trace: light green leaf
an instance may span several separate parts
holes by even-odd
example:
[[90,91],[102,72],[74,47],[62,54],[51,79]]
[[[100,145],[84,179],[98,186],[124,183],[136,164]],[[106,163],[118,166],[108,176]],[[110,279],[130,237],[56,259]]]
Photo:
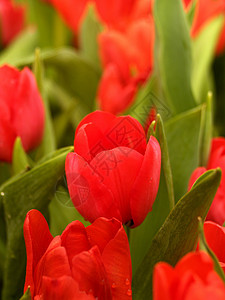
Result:
[[200,139],[202,135],[201,130],[202,106],[197,108],[189,111],[176,116],[165,123],[165,130],[168,146],[173,178],[175,198],[175,202],[186,193],[188,186],[189,179],[191,175],[195,168],[199,167],[199,155]]
[[164,261],[174,266],[178,261],[182,257],[187,253],[193,250],[196,246],[198,234],[198,218],[199,216],[204,220],[206,216],[220,183],[221,176],[221,172],[220,168],[215,170],[211,170],[207,172],[207,176],[189,192],[181,198],[169,215],[153,240],[146,256],[137,270],[133,279],[133,299],[152,299],[152,275],[154,266],[157,262]]
[[5,64],[16,65],[16,62],[20,61],[25,59],[33,53],[38,44],[38,39],[36,30],[33,28],[28,28],[19,35],[4,51],[0,53],[0,65]]
[[30,171],[20,175],[13,177],[2,186],[0,188],[0,192],[1,196],[0,201],[3,201],[4,208],[7,227],[7,249],[5,261],[3,286],[2,295],[2,300],[13,300],[18,298],[22,294],[25,276],[25,266],[26,254],[23,236],[23,225],[26,214],[29,210],[35,208],[45,213],[51,198],[54,193],[57,182],[64,173],[65,158],[72,148],[67,148],[56,152],[60,154],[36,166]]
[[[58,235],[60,235],[67,225],[73,221],[78,220],[84,224],[86,226],[90,225],[90,223],[84,220],[84,219],[75,208],[71,200],[67,189],[66,189],[61,186],[60,185],[58,189],[57,189],[54,197],[50,204],[49,208],[50,212],[50,230],[53,235],[53,236]],[[65,178],[64,176],[64,180],[66,180]]]
[[175,114],[182,112],[195,107],[195,100],[192,93],[191,86],[191,68],[192,64],[191,55],[191,45],[189,31],[183,7],[182,1],[172,0],[156,0],[154,6],[154,16],[156,27],[156,47],[155,51],[156,59],[156,69],[159,73],[162,87],[166,97],[167,102],[171,108],[172,112]]
[[27,290],[25,293],[20,299],[21,300],[32,300],[29,286]]
[[28,158],[25,151],[24,151],[20,137],[17,137],[14,144],[13,153],[12,165],[14,174],[16,174],[29,169],[30,167],[30,165],[28,161]]
[[192,43],[193,53],[193,65],[191,78],[192,80],[192,87],[194,95],[196,100],[199,104],[205,101],[209,88],[207,83],[209,75],[210,68],[215,55],[215,51],[221,29],[224,23],[224,17],[220,16],[211,20],[199,33],[197,37],[194,38]]
[[100,70],[101,69],[101,65],[99,55],[98,35],[102,30],[103,29],[101,24],[97,18],[95,11],[95,10],[92,4],[90,4],[88,10],[88,14],[87,12],[86,17],[82,23],[80,33],[79,31],[80,50],[82,55],[89,61],[98,69]]

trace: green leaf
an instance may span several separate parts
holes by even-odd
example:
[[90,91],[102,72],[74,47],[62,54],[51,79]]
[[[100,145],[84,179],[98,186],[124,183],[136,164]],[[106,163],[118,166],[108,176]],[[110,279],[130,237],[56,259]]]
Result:
[[166,137],[168,145],[170,161],[172,170],[175,197],[175,201],[181,198],[186,192],[188,187],[188,183],[191,175],[195,168],[199,167],[199,155],[200,139],[202,135],[201,130],[202,106],[197,108],[189,111],[176,116],[165,123],[165,129]]
[[204,220],[206,216],[220,183],[221,175],[221,170],[218,169],[207,171],[207,176],[189,192],[181,198],[169,215],[163,225],[154,238],[146,256],[136,272],[133,281],[133,299],[152,299],[152,275],[154,266],[157,262],[164,261],[174,266],[178,261],[182,257],[187,253],[193,250],[196,245],[198,234],[198,218],[199,216]]
[[23,148],[22,144],[21,139],[20,137],[17,137],[14,144],[13,153],[12,165],[14,174],[16,174],[29,169],[30,167],[26,153]]
[[54,197],[50,204],[49,208],[50,212],[50,230],[53,235],[53,236],[60,235],[64,229],[65,229],[68,224],[75,220],[79,220],[81,222],[86,226],[90,225],[90,223],[84,220],[84,219],[75,208],[71,200],[67,189],[66,189],[61,186],[57,189]]
[[200,32],[197,37],[194,38],[192,43],[193,53],[193,65],[191,78],[192,80],[192,87],[195,98],[198,103],[201,103],[205,101],[208,91],[208,83],[207,85],[209,74],[210,68],[214,58],[219,35],[221,32],[222,27],[224,23],[224,16],[219,16],[219,17],[212,19]]
[[25,293],[20,299],[21,300],[32,300],[29,286],[27,290]]
[[83,22],[82,21],[81,29],[79,33],[80,49],[82,55],[89,61],[98,69],[100,70],[101,66],[99,54],[98,36],[102,29],[103,29],[101,24],[97,18],[95,11],[95,10],[92,4],[89,4],[88,12]]
[[157,96],[155,92],[156,78],[154,74],[152,74],[147,81],[146,84],[140,87],[136,95],[133,103],[131,107],[124,113],[130,115],[135,118],[141,123],[144,128],[150,114],[151,109],[156,108],[158,113],[161,115],[164,120],[169,118],[171,116],[171,112],[169,108],[165,105],[164,101]]
[[54,194],[57,182],[64,173],[64,166],[66,155],[73,149],[71,148],[62,149],[58,152],[60,154],[36,166],[31,170],[19,176],[13,177],[2,186],[0,187],[1,201],[3,201],[7,228],[7,248],[4,271],[4,275],[2,297],[3,300],[7,300],[16,299],[22,294],[25,275],[25,267],[26,253],[23,238],[23,225],[26,214],[29,210],[34,208],[44,212],[47,208],[51,198],[51,195]]
[[47,96],[46,96],[44,88],[43,90],[44,78],[44,67],[41,58],[41,54],[40,49],[37,48],[35,51],[35,56],[33,66],[33,71],[35,75],[36,81],[44,103],[45,111],[45,121],[44,134],[41,145],[39,146],[36,154],[36,158],[39,159],[44,156],[56,150],[56,146],[55,135],[53,127],[52,119],[49,105]]
[[20,61],[25,59],[33,53],[35,48],[37,47],[38,41],[37,32],[33,29],[35,28],[28,28],[19,35],[0,55],[0,65],[5,64],[15,65]]
[[200,142],[200,149],[199,156],[200,166],[207,166],[208,162],[208,159],[211,146],[211,142],[213,134],[213,97],[211,92],[209,92],[208,95],[205,109],[203,111],[202,122],[201,127],[202,125],[202,136]]
[[160,75],[161,84],[165,93],[166,99],[174,114],[185,111],[194,107],[195,107],[195,100],[192,93],[191,86],[191,67],[192,63],[191,58],[191,47],[189,31],[183,7],[182,1],[172,0],[156,0],[154,6],[154,16],[156,27],[156,47],[155,51],[156,57],[156,68]]
[[165,134],[165,132],[162,120],[160,115],[158,113],[157,117],[156,126],[156,136],[160,143],[162,159],[162,166],[165,176],[166,184],[168,193],[169,203],[170,209],[172,210],[175,204],[174,195],[173,180],[170,161],[169,155],[167,142]]

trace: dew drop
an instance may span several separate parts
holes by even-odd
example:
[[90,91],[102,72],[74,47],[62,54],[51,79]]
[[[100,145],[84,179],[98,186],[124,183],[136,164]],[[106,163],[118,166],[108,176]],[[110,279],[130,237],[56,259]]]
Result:
[[130,280],[127,278],[126,277],[125,283],[127,286],[130,285]]
[[132,295],[132,290],[130,289],[127,290],[127,295],[130,296]]
[[114,283],[113,282],[111,286],[113,289],[116,288],[116,284]]

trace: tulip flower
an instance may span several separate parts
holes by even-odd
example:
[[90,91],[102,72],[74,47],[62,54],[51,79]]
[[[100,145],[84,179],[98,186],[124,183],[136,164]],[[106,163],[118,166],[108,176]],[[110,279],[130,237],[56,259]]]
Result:
[[0,0],[0,17],[1,43],[4,47],[5,46],[10,43],[23,28],[25,19],[24,13],[24,9],[22,6],[16,5],[10,0]]
[[161,163],[161,154],[160,147],[156,139],[152,135],[147,144],[144,131],[140,123],[130,116],[118,117],[106,112],[96,111],[86,116],[81,122],[76,130],[74,142],[74,152],[67,155],[65,168],[69,192],[74,205],[84,218],[92,222],[99,217],[116,218],[122,222],[132,227],[135,227],[142,223],[148,213],[151,209],[157,193],[159,184]]
[[36,210],[31,210],[27,214],[24,224],[24,234],[27,256],[26,279],[24,289],[24,293],[29,286],[33,300],[41,299],[56,300],[78,300],[105,299],[122,300],[131,299],[131,281],[132,277],[131,262],[128,240],[125,232],[120,222],[115,219],[110,220],[103,218],[99,218],[91,225],[85,228],[81,222],[75,221],[68,225],[61,235],[53,238],[49,230],[47,222],[41,213]]
[[210,257],[204,252],[190,252],[180,260],[174,268],[167,263],[161,262],[156,265],[154,270],[153,283],[153,300],[204,300],[206,299],[221,300],[225,299],[225,286],[222,280],[214,270],[213,267],[213,263]]
[[[197,36],[204,26],[212,20],[220,15],[225,15],[225,1],[223,0],[197,0],[196,5],[196,11],[195,13],[191,31],[191,35],[195,38]],[[219,54],[224,51],[225,45],[225,22],[224,20],[222,32],[221,31],[217,46],[216,53]]]
[[20,137],[24,148],[27,151],[31,150],[37,146],[38,146],[42,139],[44,127],[44,107],[36,83],[35,79],[31,71],[27,68],[25,68],[21,71],[6,65],[0,68],[0,161],[11,162],[13,148],[16,137]]
[[98,38],[99,43],[100,55],[103,67],[103,74],[99,84],[97,96],[100,106],[102,110],[110,112],[114,114],[118,114],[122,112],[132,104],[139,86],[139,85],[143,85],[148,78],[153,68],[154,36],[154,25],[153,18],[149,16],[148,18],[139,19],[128,26],[125,32],[121,32],[114,30],[107,30],[101,33]]
[[222,138],[213,138],[212,140],[211,149],[209,157],[207,166],[205,167],[199,167],[195,169],[191,176],[189,183],[188,189],[190,189],[194,183],[205,171],[219,167],[221,168],[222,172],[222,177],[221,182],[208,213],[206,220],[214,221],[215,222],[221,225],[224,223],[225,219],[225,178],[224,174],[225,170],[225,139],[221,137]]
[[204,223],[204,234],[208,245],[218,258],[220,265],[224,272],[225,272],[225,250],[224,252],[225,246],[225,228],[221,226],[216,223],[209,221],[208,221]]
[[126,28],[127,24],[131,22],[132,20],[147,16],[150,13],[152,4],[151,5],[151,0],[122,0],[124,1],[116,0],[112,1],[98,0],[63,0],[65,1],[57,0],[49,0],[55,8],[63,18],[69,27],[76,33],[79,29],[81,23],[86,14],[89,3],[90,4],[94,5],[98,17],[102,23],[111,28],[115,28],[120,30]]

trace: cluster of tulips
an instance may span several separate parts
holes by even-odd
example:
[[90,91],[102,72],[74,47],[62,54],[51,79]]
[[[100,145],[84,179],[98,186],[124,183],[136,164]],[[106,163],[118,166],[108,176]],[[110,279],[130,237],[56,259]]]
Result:
[[225,0],[112,0],[38,0],[32,1],[0,0],[0,247],[0,297],[4,300],[35,300],[78,299],[121,300],[125,299],[182,300],[225,299],[225,226],[225,124]]

